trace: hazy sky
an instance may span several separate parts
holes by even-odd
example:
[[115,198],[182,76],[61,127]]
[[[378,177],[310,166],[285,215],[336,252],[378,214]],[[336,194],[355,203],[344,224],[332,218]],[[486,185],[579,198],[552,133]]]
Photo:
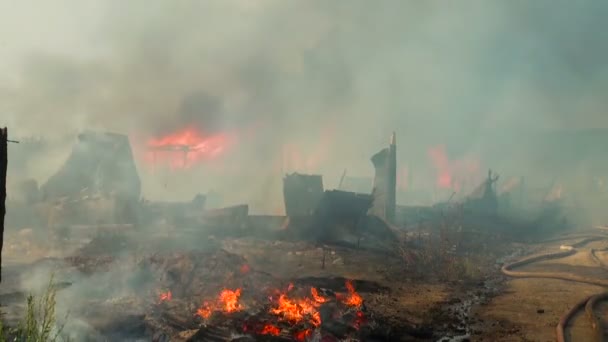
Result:
[[[258,135],[241,154],[253,170],[251,158],[268,161],[276,157],[276,143],[299,143],[310,153],[326,143],[325,160],[315,170],[336,178],[345,167],[367,176],[371,171],[369,155],[384,145],[393,129],[398,132],[402,160],[421,164],[429,147],[440,144],[477,154],[494,137],[493,128],[516,138],[524,128],[568,128],[607,127],[608,45],[608,1],[535,0],[493,1],[364,1],[216,0],[212,1],[108,0],[0,1],[0,124],[8,124],[20,135],[60,135],[91,127],[145,136],[165,133],[193,124],[210,131],[241,130],[255,125]],[[331,135],[331,142],[323,142],[322,135]]]

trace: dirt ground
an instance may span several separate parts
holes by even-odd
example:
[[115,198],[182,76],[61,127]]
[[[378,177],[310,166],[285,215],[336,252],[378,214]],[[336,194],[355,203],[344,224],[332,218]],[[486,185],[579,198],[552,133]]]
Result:
[[[531,254],[541,254],[558,251],[561,245],[575,242],[581,239],[539,244],[520,244],[506,243],[500,247],[505,255],[510,251],[519,252],[500,260],[488,260],[491,267],[480,267],[476,279],[446,281],[435,279],[416,277],[403,271],[403,259],[382,253],[343,247],[315,245],[310,243],[241,238],[217,241],[222,249],[244,258],[251,269],[287,280],[342,278],[374,283],[380,290],[360,291],[368,309],[376,315],[376,319],[398,326],[408,326],[408,337],[400,340],[409,341],[435,341],[441,336],[462,336],[461,341],[466,341],[469,332],[471,341],[555,341],[555,328],[560,317],[573,305],[586,296],[602,292],[602,287],[559,280],[526,278],[522,279],[509,278],[500,273],[501,263],[514,261]],[[558,271],[608,279],[608,274],[591,259],[590,250],[608,247],[608,241],[598,241],[581,247],[575,255],[566,258],[540,262],[520,269],[527,271]],[[28,232],[10,236],[6,257],[9,263],[21,262],[28,265],[34,260],[49,256],[62,257],[61,251],[39,247],[27,240]],[[13,295],[17,292],[20,267],[6,267],[0,290],[0,298],[5,307],[10,296],[11,305],[20,305]],[[577,315],[568,331],[572,341],[587,341],[592,339],[590,325],[584,315]],[[598,252],[600,259],[608,264],[608,252]],[[63,252],[69,255],[77,248],[76,244]],[[604,314],[608,313],[608,304],[598,308]],[[447,338],[440,341],[457,341]],[[24,293],[18,297],[24,300]],[[29,253],[18,253],[25,250]]]
[[[506,278],[503,290],[485,305],[476,306],[473,310],[474,322],[473,327],[474,333],[472,341],[556,341],[556,327],[561,316],[582,299],[593,294],[602,293],[604,288],[597,286],[553,279],[544,279],[524,278],[518,279]],[[543,261],[521,269],[527,271],[557,271],[608,279],[608,274],[591,261],[590,254],[590,248],[606,248],[606,242],[602,241],[589,244],[583,248],[579,248],[576,254],[562,259]],[[573,341],[593,341],[591,325],[583,313],[579,313],[567,330],[567,335]],[[559,243],[552,243],[526,246],[531,254],[553,252],[559,250]],[[598,257],[607,261],[605,253],[598,253]],[[600,308],[605,316],[605,305]],[[567,244],[576,240],[562,242]]]

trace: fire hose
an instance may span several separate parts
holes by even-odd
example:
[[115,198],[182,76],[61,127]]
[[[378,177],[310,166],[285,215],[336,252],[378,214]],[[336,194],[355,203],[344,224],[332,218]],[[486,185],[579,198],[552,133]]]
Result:
[[[600,279],[561,272],[553,272],[519,271],[513,270],[519,267],[541,261],[564,258],[576,254],[578,248],[595,241],[606,240],[608,236],[602,235],[594,235],[592,236],[587,236],[577,243],[566,246],[566,250],[552,253],[528,257],[512,263],[504,265],[501,269],[502,273],[508,276],[518,278],[543,278],[556,279],[583,283],[605,287],[608,287],[608,279]],[[601,319],[596,316],[594,310],[595,305],[599,302],[608,299],[608,292],[605,292],[587,297],[577,303],[567,312],[561,318],[556,328],[557,342],[566,342],[565,335],[565,329],[569,321],[573,318],[576,313],[584,308],[587,317],[590,322],[594,332],[595,341],[603,341],[604,326]],[[590,252],[591,259],[603,269],[608,269],[606,265],[600,261],[596,254],[597,250],[593,249]],[[571,236],[552,241],[564,240],[574,238]]]

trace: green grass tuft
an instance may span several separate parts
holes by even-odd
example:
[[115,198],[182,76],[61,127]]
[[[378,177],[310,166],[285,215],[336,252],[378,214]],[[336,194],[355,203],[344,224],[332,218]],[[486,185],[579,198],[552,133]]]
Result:
[[0,318],[0,342],[51,342],[58,341],[63,330],[64,324],[58,326],[56,320],[56,294],[57,290],[54,283],[54,276],[52,274],[46,290],[38,299],[33,295],[27,296],[26,311],[24,316],[17,326],[18,327],[12,329],[5,327]]

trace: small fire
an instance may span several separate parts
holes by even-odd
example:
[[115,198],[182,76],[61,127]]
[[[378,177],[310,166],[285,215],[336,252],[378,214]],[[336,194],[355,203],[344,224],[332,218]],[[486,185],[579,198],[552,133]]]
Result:
[[261,335],[271,335],[276,336],[280,335],[281,330],[277,326],[270,324],[266,324],[260,332]]
[[159,298],[160,302],[171,301],[172,299],[172,295],[171,291],[166,291],[168,292],[162,292],[159,296]]
[[348,296],[342,301],[347,305],[355,307],[359,307],[363,304],[363,300],[361,296],[356,292],[354,287],[351,281],[347,280],[345,284],[346,287],[348,292]]
[[217,311],[221,311],[225,313],[231,313],[243,310],[243,307],[239,302],[239,298],[241,294],[241,290],[240,288],[233,291],[233,290],[224,289],[220,294],[217,301],[214,303],[204,302],[202,306],[197,310],[196,315],[204,319],[209,318],[213,312]]
[[223,310],[228,313],[242,310],[242,306],[237,302],[241,294],[241,289],[238,289],[234,291],[228,290],[223,290],[220,295],[220,300],[223,304]]
[[320,314],[317,310],[319,303],[308,298],[300,299],[294,299],[288,298],[286,294],[282,294],[279,298],[278,303],[278,307],[271,309],[270,312],[293,324],[298,323],[306,319],[313,325],[316,327],[320,326],[321,322]]
[[311,294],[314,300],[319,303],[324,303],[328,300],[327,299],[319,295],[317,289],[313,287],[312,289],[311,287]]

